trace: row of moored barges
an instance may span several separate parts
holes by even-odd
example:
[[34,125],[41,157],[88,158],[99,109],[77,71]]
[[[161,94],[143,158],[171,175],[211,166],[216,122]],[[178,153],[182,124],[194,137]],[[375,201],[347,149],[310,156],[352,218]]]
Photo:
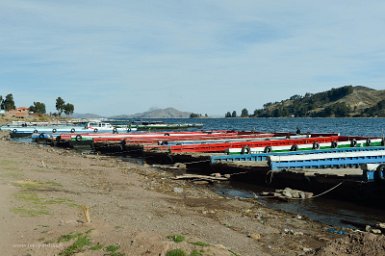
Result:
[[[47,131],[41,130],[31,134],[33,141],[55,146],[93,149],[97,152],[129,155],[145,157],[150,155],[154,159],[171,159],[175,162],[204,162],[206,167],[211,170],[218,166],[231,172],[238,172],[250,163],[248,170],[264,175],[275,173],[276,180],[284,176],[283,183],[287,183],[293,177],[301,181],[300,185],[311,181],[309,189],[315,188],[314,184],[332,184],[336,182],[344,182],[353,184],[353,191],[357,190],[357,184],[366,189],[375,190],[377,194],[385,195],[385,153],[384,138],[376,137],[352,136],[342,136],[338,134],[321,133],[303,134],[281,132],[277,133],[227,130],[195,131],[141,132],[118,130],[103,131],[103,129],[93,130],[69,130],[69,132],[50,127]],[[310,178],[306,176],[306,171],[317,169],[318,176]],[[343,172],[348,168],[355,171],[354,175]],[[299,174],[303,176],[302,180],[298,178]],[[320,177],[329,179],[320,181]],[[288,176],[288,172],[295,175]],[[243,164],[237,166],[237,162]],[[256,165],[253,163],[265,163]]]

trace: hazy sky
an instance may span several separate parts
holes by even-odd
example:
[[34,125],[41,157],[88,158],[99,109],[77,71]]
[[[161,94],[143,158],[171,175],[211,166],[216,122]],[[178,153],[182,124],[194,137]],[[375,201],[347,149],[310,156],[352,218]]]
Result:
[[45,102],[48,111],[55,111],[55,101],[58,96],[75,105],[75,113],[95,113],[104,115],[129,114],[146,111],[151,107],[174,107],[180,110],[224,116],[227,111],[236,110],[239,114],[245,106],[251,113],[265,103],[285,99],[295,94],[313,93],[350,84],[363,85],[377,89],[385,89],[385,1],[344,0],[339,1],[251,0],[139,0],[0,0],[0,95],[13,94],[17,106],[29,106],[35,101]]

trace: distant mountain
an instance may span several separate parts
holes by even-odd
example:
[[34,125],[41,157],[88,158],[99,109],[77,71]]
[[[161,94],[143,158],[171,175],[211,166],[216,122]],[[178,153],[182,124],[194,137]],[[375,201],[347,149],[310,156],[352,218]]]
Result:
[[303,96],[295,95],[288,99],[273,103],[265,103],[262,109],[258,109],[254,112],[254,116],[259,117],[282,117],[289,116],[302,117],[306,116],[317,117],[357,117],[361,116],[366,117],[373,117],[378,116],[385,117],[385,90],[376,90],[362,86],[353,86],[345,86],[314,94],[308,93]]
[[138,113],[130,115],[123,115],[113,116],[110,118],[189,118],[191,114],[191,112],[186,112],[180,111],[174,108],[166,108],[164,109],[151,109],[148,111],[142,113]]

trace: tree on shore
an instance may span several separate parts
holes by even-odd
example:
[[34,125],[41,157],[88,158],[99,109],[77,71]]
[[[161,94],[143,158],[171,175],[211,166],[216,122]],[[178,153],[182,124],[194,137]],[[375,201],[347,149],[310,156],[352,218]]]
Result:
[[236,111],[233,111],[231,117],[237,117],[237,115]]
[[35,113],[40,114],[45,114],[46,112],[46,108],[44,103],[38,102],[34,102],[32,106],[29,107],[29,110]]
[[73,114],[74,110],[74,106],[75,105],[68,103],[64,105],[64,112],[67,116]]
[[3,97],[0,95],[0,110],[4,110],[5,109]]
[[230,118],[231,117],[231,113],[229,112],[228,111],[225,115],[226,118]]
[[70,103],[65,104],[67,103],[60,97],[59,96],[56,100],[56,105],[55,105],[58,112],[58,114],[60,117],[63,112],[67,115],[69,115],[73,114],[74,110],[74,105]]
[[245,107],[244,109],[242,109],[241,113],[241,117],[248,117],[249,115],[248,111]]
[[64,111],[65,105],[65,101],[60,97],[59,96],[56,100],[56,110],[58,111],[58,115],[61,116],[61,115]]
[[7,111],[11,110],[16,109],[15,103],[13,97],[13,95],[12,94],[8,94],[7,96],[6,94],[6,97],[4,101],[4,109]]

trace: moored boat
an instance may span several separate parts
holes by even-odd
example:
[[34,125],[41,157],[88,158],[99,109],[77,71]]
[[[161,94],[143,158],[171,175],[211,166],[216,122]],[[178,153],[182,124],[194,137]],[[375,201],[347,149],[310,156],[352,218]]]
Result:
[[271,170],[287,169],[294,168],[324,168],[353,167],[358,167],[363,164],[384,163],[385,161],[385,150],[381,149],[379,150],[356,151],[346,152],[334,152],[318,154],[289,155],[278,155],[270,156],[268,160]]
[[[291,144],[282,145],[276,144],[272,144],[268,146],[262,146],[252,147],[249,149],[249,153],[257,153],[282,152],[291,151],[320,149],[339,148],[359,147],[370,146],[383,146],[385,142],[381,139],[377,138],[365,138],[340,136],[338,139],[330,142],[317,142],[307,143],[309,142],[295,144],[289,145]],[[244,148],[235,147],[227,149],[227,154],[241,154],[245,152]]]
[[129,133],[137,130],[136,128],[124,127],[118,127],[114,126],[109,123],[101,122],[90,122],[85,126],[70,126],[58,125],[52,126],[48,125],[44,126],[2,126],[0,130],[9,131],[11,136],[11,137],[15,137],[30,136],[35,133],[42,134],[42,133],[47,134],[51,134],[74,133],[87,133],[91,132],[98,133]]

